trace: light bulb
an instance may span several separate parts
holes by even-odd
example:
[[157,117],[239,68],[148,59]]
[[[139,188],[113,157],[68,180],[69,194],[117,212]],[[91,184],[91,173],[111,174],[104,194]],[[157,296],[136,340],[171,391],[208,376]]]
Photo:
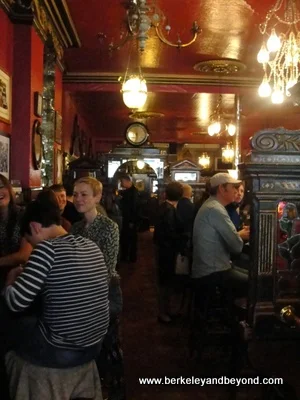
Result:
[[231,123],[230,122],[227,128],[228,133],[230,136],[234,136],[236,132],[236,128],[235,124]]
[[138,76],[132,76],[122,84],[122,88],[123,100],[125,104],[128,108],[135,109],[143,107],[147,99],[147,88],[146,81]]
[[209,136],[214,136],[215,132],[214,128],[214,124],[210,124],[208,127],[208,132]]
[[268,62],[270,57],[269,58],[269,53],[266,47],[265,43],[263,43],[261,48],[257,56],[257,61],[262,64],[263,64]]
[[285,93],[287,96],[291,96],[291,92],[290,94],[289,90],[290,89],[297,83],[297,79],[291,79],[287,82],[286,87]]
[[137,163],[137,168],[141,170],[142,169],[145,167],[145,162],[142,160],[138,160]]
[[214,131],[216,134],[220,133],[221,129],[221,123],[217,121],[213,123]]
[[275,52],[279,50],[281,46],[281,42],[279,37],[278,37],[274,28],[273,28],[271,32],[271,34],[267,42],[267,48],[269,52]]
[[284,99],[284,95],[283,94],[280,90],[277,89],[273,91],[271,98],[272,103],[275,104],[279,104],[283,103]]
[[269,97],[271,95],[271,91],[272,91],[271,87],[266,78],[264,78],[264,79],[259,87],[258,92],[259,96],[262,97]]

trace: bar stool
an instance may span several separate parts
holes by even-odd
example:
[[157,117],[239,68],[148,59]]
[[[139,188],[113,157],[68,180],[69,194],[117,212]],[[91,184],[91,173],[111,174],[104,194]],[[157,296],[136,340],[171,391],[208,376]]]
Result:
[[[229,344],[233,344],[234,336],[235,315],[232,300],[226,291],[221,289],[213,280],[211,281],[205,277],[195,280],[191,283],[192,289],[189,314],[190,326],[190,330],[188,342],[188,347],[190,356],[200,358],[205,347],[210,344],[222,345]],[[214,317],[219,326],[223,329],[215,331],[210,330],[210,325]]]

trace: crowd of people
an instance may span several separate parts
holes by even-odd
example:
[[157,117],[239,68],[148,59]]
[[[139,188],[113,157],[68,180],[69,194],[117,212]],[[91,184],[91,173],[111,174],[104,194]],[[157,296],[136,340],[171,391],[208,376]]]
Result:
[[[125,262],[136,262],[139,207],[139,194],[129,176],[122,177],[120,183],[124,190],[120,204],[122,217],[115,198],[107,196],[101,206],[102,185],[97,179],[89,177],[80,178],[70,187],[56,184],[43,191],[23,210],[16,205],[12,187],[6,178],[0,174],[0,283],[2,294],[0,301],[0,313],[3,322],[0,329],[0,374],[6,371],[11,399],[35,400],[86,397],[102,400],[100,380],[108,387],[108,400],[125,400],[125,392],[123,360],[119,337],[119,317],[122,310],[122,294],[117,266],[120,259]],[[191,277],[196,286],[202,284],[224,286],[237,295],[244,290],[247,283],[247,274],[233,267],[232,258],[234,253],[240,253],[249,238],[249,228],[243,225],[239,210],[243,197],[244,186],[224,172],[211,177],[202,205],[192,203],[192,188],[188,185],[173,181],[165,186],[165,201],[158,207],[154,232],[155,254],[158,282],[158,322],[171,323],[170,299],[178,255],[186,257],[191,265]],[[71,375],[60,376],[62,371],[72,371]]]
[[246,295],[248,277],[247,264],[244,257],[242,263],[244,268],[235,267],[233,260],[237,254],[241,253],[249,240],[249,226],[244,226],[242,217],[239,209],[244,196],[244,187],[241,181],[234,179],[227,173],[218,173],[211,178],[206,187],[206,191],[203,195],[203,200],[194,204],[191,201],[192,189],[189,185],[176,182],[172,182],[167,185],[165,190],[166,200],[160,205],[158,219],[155,228],[154,237],[158,283],[158,320],[162,323],[172,323],[172,311],[170,307],[170,298],[176,277],[176,265],[178,261],[178,254],[186,257],[191,268],[190,275],[195,287],[199,286],[199,292],[204,287],[216,286],[226,288],[235,296]]
[[[97,179],[89,177],[78,179],[74,185],[73,194],[67,197],[66,188],[61,185],[54,185],[42,192],[23,210],[16,206],[11,185],[5,177],[0,175],[0,205],[1,255],[0,259],[2,296],[0,306],[1,319],[5,321],[0,330],[1,341],[1,371],[7,371],[11,399],[55,399],[83,397],[102,399],[99,377],[108,388],[108,399],[121,400],[125,398],[123,359],[119,338],[119,318],[122,308],[122,296],[119,276],[116,268],[118,260],[120,235],[117,223],[97,210],[102,194],[102,185]],[[94,389],[92,396],[83,396],[81,378],[85,380],[90,377],[87,391]],[[61,382],[60,371],[72,369],[72,374]],[[57,372],[41,386],[45,378],[46,368]],[[95,375],[95,364],[98,371]]]

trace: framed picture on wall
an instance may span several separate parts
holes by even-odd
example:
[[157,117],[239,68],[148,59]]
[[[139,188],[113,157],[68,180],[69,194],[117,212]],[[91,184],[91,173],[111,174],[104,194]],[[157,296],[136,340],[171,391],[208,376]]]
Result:
[[42,117],[43,109],[43,97],[41,93],[39,92],[34,92],[34,112],[35,116],[40,117]]
[[62,116],[60,115],[58,111],[56,111],[55,114],[55,142],[61,144],[62,134]]
[[222,157],[216,157],[215,160],[215,171],[227,171],[229,169],[233,169],[233,163],[234,162],[226,163],[222,161]]
[[6,136],[0,134],[0,174],[4,175],[5,177],[9,179],[9,175],[10,155],[10,138]]
[[4,71],[0,69],[0,119],[6,122],[10,122],[11,118],[11,80],[9,76]]

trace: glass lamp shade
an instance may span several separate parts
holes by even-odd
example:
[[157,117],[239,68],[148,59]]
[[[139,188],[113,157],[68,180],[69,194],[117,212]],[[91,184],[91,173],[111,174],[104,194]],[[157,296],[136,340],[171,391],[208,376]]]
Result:
[[213,124],[213,128],[215,133],[218,134],[220,133],[221,129],[221,123],[219,121],[215,121]]
[[273,91],[271,98],[272,103],[275,104],[279,104],[283,103],[284,99],[284,95],[283,94],[280,90],[277,89]]
[[132,109],[137,109],[143,107],[147,99],[147,89],[146,80],[138,76],[132,76],[122,84],[122,90],[124,104],[129,108]]
[[277,35],[275,29],[272,29],[271,34],[267,42],[267,48],[269,52],[275,52],[279,50],[281,46],[281,42],[279,37]]
[[228,133],[230,136],[234,136],[236,132],[236,125],[231,122],[231,123],[228,124],[227,129]]
[[209,136],[214,136],[215,132],[214,125],[213,123],[209,125],[208,128],[208,132]]
[[264,78],[264,79],[260,86],[259,85],[258,93],[260,97],[268,97],[270,96],[272,91],[271,87],[266,78]]
[[257,56],[257,61],[262,64],[269,62],[270,56],[269,58],[269,53],[266,47],[265,43],[263,43],[261,48]]
[[204,168],[208,168],[210,165],[210,157],[206,154],[208,153],[203,153],[198,159],[198,161],[199,165],[200,165]]

